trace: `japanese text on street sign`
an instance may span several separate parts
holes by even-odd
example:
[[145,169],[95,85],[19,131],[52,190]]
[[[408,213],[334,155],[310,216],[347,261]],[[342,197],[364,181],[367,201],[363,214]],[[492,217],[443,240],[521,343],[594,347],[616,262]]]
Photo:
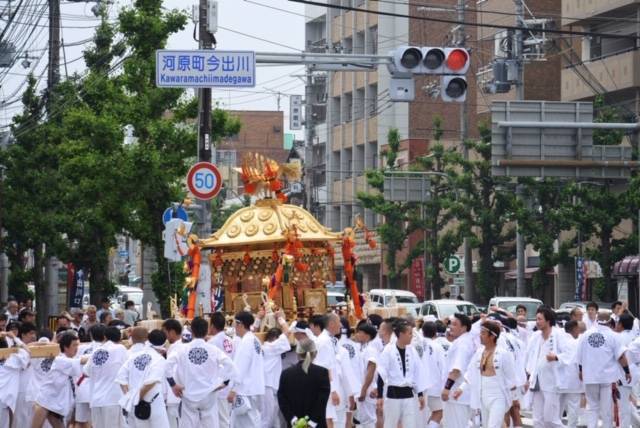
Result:
[[161,87],[255,87],[255,52],[247,51],[231,51],[197,50],[187,51],[165,50],[156,50],[156,86]]

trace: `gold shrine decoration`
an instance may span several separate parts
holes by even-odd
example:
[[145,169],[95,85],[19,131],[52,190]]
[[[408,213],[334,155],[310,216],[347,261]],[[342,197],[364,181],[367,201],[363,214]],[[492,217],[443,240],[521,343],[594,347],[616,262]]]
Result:
[[241,246],[255,245],[266,243],[286,243],[288,231],[294,228],[297,232],[299,241],[304,242],[316,242],[337,241],[341,239],[340,234],[332,232],[316,220],[308,211],[298,206],[283,203],[274,199],[257,200],[255,205],[243,208],[232,214],[222,227],[207,239],[200,240],[199,244],[203,249],[210,248],[225,248]]

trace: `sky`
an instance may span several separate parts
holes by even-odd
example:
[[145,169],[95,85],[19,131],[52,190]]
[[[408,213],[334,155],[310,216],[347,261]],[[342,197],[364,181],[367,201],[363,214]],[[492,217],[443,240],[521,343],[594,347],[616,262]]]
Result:
[[[221,50],[247,50],[259,52],[298,52],[304,50],[304,5],[283,0],[219,0],[219,28],[216,34],[217,48]],[[4,40],[15,41],[22,54],[10,69],[0,67],[0,127],[10,123],[12,116],[20,111],[19,97],[25,87],[26,76],[30,70],[39,78],[40,88],[46,87],[47,37],[48,13],[44,0],[26,0],[23,15],[17,14],[14,35],[8,34]],[[304,73],[304,66],[289,66],[257,65],[256,88],[244,88],[233,91],[213,88],[213,100],[222,108],[233,110],[277,110],[280,96],[280,109],[285,113],[285,132],[289,132],[289,95],[304,95],[304,83],[301,77]],[[90,10],[94,3],[72,3],[62,0],[61,11],[63,28],[62,32],[65,48],[61,53],[61,62],[68,66],[61,65],[61,76],[85,72],[82,50],[91,42],[94,28],[99,22]],[[197,49],[197,43],[193,38],[194,23],[190,20],[185,30],[171,37],[168,44],[169,49]],[[164,8],[186,10],[191,17],[191,8],[198,0],[164,0]],[[133,0],[118,0],[109,7],[111,18],[115,18],[120,8],[132,6]],[[5,10],[0,19],[0,27],[4,27],[6,23],[8,0],[0,0],[0,10]],[[33,34],[28,24],[39,16],[44,12]],[[21,66],[25,58],[31,63],[28,69]],[[302,138],[302,131],[295,131],[297,137]]]

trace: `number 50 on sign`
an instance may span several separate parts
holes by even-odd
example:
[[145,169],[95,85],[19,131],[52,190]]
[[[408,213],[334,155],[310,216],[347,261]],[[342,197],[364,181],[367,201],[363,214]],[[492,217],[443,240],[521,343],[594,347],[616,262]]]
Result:
[[187,175],[187,185],[190,192],[197,198],[203,200],[210,200],[218,194],[222,185],[222,180],[220,172],[214,164],[206,162],[199,162],[191,167]]

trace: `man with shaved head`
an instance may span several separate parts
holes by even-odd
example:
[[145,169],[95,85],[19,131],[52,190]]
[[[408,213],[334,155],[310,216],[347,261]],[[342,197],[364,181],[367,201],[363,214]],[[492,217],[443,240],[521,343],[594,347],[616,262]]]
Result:
[[337,340],[333,340],[335,335],[339,333],[341,329],[340,319],[338,315],[332,313],[320,318],[311,317],[310,324],[317,331],[322,330],[320,334],[315,338],[315,342],[317,350],[317,355],[314,362],[315,364],[325,368],[329,371],[331,390],[326,411],[327,426],[330,428],[334,427],[337,420],[337,411],[336,407],[340,405],[341,399],[338,393],[337,360]]
[[133,327],[130,332],[130,339],[132,345],[129,350],[129,356],[141,351],[145,346],[146,341],[147,343],[148,337],[148,332],[146,328],[140,327]]

